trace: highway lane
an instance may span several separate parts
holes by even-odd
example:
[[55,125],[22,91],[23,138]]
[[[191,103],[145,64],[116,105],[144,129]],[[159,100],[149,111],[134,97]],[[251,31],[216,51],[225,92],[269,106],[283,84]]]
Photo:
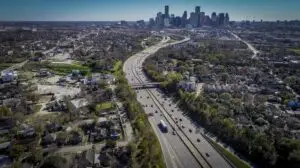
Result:
[[[167,133],[162,133],[158,126],[159,123],[162,118],[161,118],[160,114],[157,114],[152,117],[149,117],[149,121],[154,131],[158,138],[162,148],[163,153],[167,167],[172,168],[178,168],[185,167],[194,168],[201,167],[197,161],[186,146],[182,142],[180,138],[176,135],[173,135],[171,130]],[[133,71],[136,67],[134,66],[138,64],[131,64],[134,62],[140,57],[144,55],[148,55],[155,52],[168,41],[169,38],[164,38],[159,44],[146,49],[142,52],[135,55],[129,58],[124,64],[123,69],[130,84],[131,83],[138,83],[138,80],[134,76]],[[150,113],[155,113],[155,111],[160,111],[159,109],[151,99],[147,99],[147,96],[141,96],[147,94],[146,90],[142,90],[137,93],[137,99],[143,104],[152,104],[154,107],[148,106],[150,107],[144,107],[145,112],[149,114]],[[168,128],[171,128],[171,124],[167,123]]]
[[[174,104],[170,98],[164,98],[165,96],[161,94],[158,90],[154,89],[148,89],[151,93],[155,100],[156,98],[156,104],[151,100],[144,100],[143,97],[149,97],[149,92],[142,90],[138,92],[138,99],[142,104],[145,103],[149,105],[149,103],[153,104],[153,107],[155,110],[163,108],[163,110],[157,110],[160,111],[164,111],[168,117],[172,117],[171,122],[175,123],[177,118],[178,125],[177,129],[187,136],[189,141],[196,147],[209,163],[213,167],[231,167],[220,154],[216,152],[212,146],[204,139],[198,130],[199,130],[198,126],[192,123],[188,117],[184,116],[184,113],[178,108]],[[139,83],[140,81],[136,79],[133,74],[134,73],[143,81],[149,81],[143,73],[141,68],[143,61],[151,54],[143,52],[146,54],[139,54],[132,57],[128,59],[129,65],[124,64],[124,72],[126,72],[127,79],[132,83]],[[160,47],[154,47],[149,49],[150,53],[155,53]],[[155,114],[154,117],[158,121],[165,117]],[[161,46],[164,47],[171,44],[162,43]],[[146,113],[151,112],[150,110],[146,110],[150,107],[145,107]],[[176,138],[171,138],[168,143],[175,143],[171,142]],[[179,128],[183,125],[186,128]],[[130,68],[133,71],[130,73]],[[163,134],[158,132],[158,135]],[[178,121],[180,118],[182,121]],[[170,126],[169,122],[168,124],[169,128]],[[191,128],[191,132],[189,131]]]

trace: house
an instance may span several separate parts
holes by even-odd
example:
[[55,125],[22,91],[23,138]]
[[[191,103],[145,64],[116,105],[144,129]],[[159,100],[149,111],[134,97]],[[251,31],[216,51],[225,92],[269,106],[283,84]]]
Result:
[[181,81],[178,83],[178,87],[181,88],[182,88],[186,91],[191,91],[192,92],[196,90],[196,83],[195,82],[185,81]]
[[289,101],[288,103],[288,107],[293,108],[291,109],[296,110],[300,108],[300,101]]
[[28,125],[24,124],[21,125],[21,130],[17,132],[18,137],[25,138],[34,137],[36,134],[35,129],[32,127]]
[[82,142],[82,138],[80,134],[77,132],[73,131],[72,133],[71,131],[71,136],[69,142],[70,144],[75,145],[76,145]]
[[75,99],[71,101],[71,111],[75,112],[76,111],[80,110],[80,108],[85,107],[89,104],[87,100],[84,98],[78,98],[80,99]]
[[60,131],[61,129],[62,131],[62,126],[60,124],[54,123],[50,123],[45,126],[47,132],[51,133]]
[[3,142],[5,143],[0,143],[0,151],[2,151],[6,150],[10,147],[11,143],[12,142]]
[[48,145],[54,143],[55,143],[56,139],[56,137],[57,137],[55,133],[49,133],[51,134],[47,134],[47,135],[43,137],[42,142],[43,145]]
[[2,71],[1,74],[1,78],[2,82],[11,82],[17,79],[18,77],[18,75],[16,71]]
[[51,73],[46,69],[40,69],[39,74],[40,77],[46,77],[51,75]]

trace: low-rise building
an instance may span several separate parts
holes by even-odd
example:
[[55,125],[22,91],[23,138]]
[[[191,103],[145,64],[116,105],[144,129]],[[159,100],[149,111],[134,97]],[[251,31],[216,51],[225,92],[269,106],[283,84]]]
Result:
[[1,78],[2,82],[11,82],[15,80],[17,80],[18,76],[18,73],[15,71],[2,71],[1,74]]

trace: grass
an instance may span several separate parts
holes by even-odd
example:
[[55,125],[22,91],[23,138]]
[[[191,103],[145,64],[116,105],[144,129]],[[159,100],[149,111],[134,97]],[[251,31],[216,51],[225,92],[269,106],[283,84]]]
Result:
[[228,159],[238,168],[250,168],[250,165],[249,165],[244,161],[239,158],[235,155],[227,150],[223,147],[217,143],[213,141],[210,140],[211,144]]
[[40,111],[42,106],[43,105],[35,105],[34,108],[34,112],[36,113]]
[[0,63],[0,70],[3,70],[15,64],[13,63]]
[[122,70],[122,61],[117,61],[114,65],[113,69],[115,77],[116,75],[117,77]]
[[80,65],[81,64],[72,64],[56,63],[51,63],[48,68],[55,72],[56,74],[61,75],[66,75],[72,72],[72,70],[79,70],[85,75],[90,74],[90,70],[91,71],[89,67]]
[[295,52],[295,53],[300,55],[300,48],[296,48],[294,49],[288,49],[291,51]]
[[103,110],[107,110],[112,108],[113,106],[114,105],[110,102],[101,102],[103,103],[99,103],[96,107],[97,112],[98,111]]

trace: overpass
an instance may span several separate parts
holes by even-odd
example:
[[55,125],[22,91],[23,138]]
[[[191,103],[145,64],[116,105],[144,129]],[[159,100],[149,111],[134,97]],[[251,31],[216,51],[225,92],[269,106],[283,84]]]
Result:
[[160,83],[158,82],[149,82],[147,83],[135,83],[131,84],[131,87],[134,89],[140,89],[151,88],[155,88],[159,87]]

